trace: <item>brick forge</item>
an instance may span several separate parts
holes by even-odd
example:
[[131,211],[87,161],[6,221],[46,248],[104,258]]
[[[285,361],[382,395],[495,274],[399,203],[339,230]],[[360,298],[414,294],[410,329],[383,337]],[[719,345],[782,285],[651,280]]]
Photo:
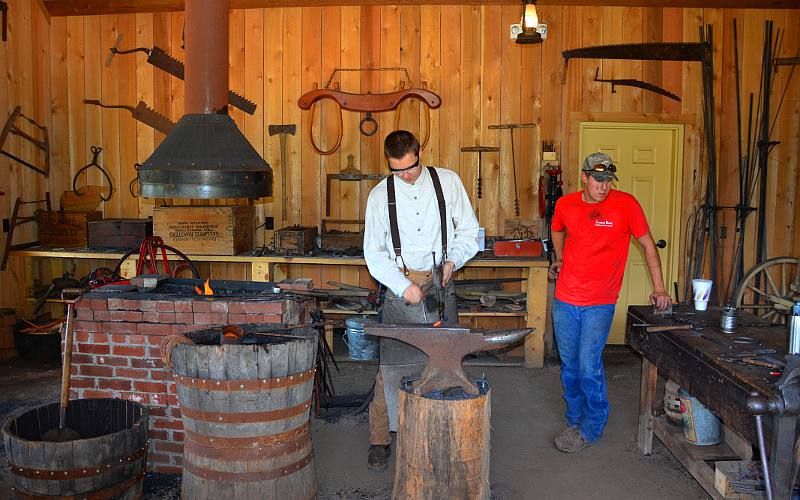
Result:
[[[70,398],[120,398],[148,405],[150,410],[149,432],[148,471],[181,474],[184,435],[179,402],[173,375],[161,360],[160,344],[165,336],[219,325],[255,323],[285,323],[291,325],[308,324],[314,301],[297,295],[262,293],[254,300],[253,295],[244,291],[242,296],[223,296],[207,297],[180,294],[104,291],[104,287],[85,294],[76,305],[76,319],[74,323],[74,341]],[[298,280],[278,284],[283,289],[311,289],[310,280]],[[241,283],[252,289],[253,284],[271,291],[273,283],[233,282],[227,281],[225,286]]]

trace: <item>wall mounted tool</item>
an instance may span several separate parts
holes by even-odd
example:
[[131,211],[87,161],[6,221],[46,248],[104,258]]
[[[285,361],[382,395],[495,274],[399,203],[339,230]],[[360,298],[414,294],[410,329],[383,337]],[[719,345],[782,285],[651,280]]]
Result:
[[[426,132],[421,144],[421,149],[425,148],[430,136],[430,109],[437,109],[441,104],[441,98],[436,94],[426,89],[426,83],[422,83],[421,87],[404,89],[405,82],[401,82],[399,91],[375,94],[369,92],[360,94],[341,92],[337,83],[331,87],[333,79],[337,72],[348,71],[404,71],[409,85],[413,85],[407,69],[398,66],[390,68],[335,68],[324,89],[318,89],[316,82],[312,90],[302,95],[298,100],[298,106],[303,110],[311,110],[312,114],[309,123],[309,139],[313,148],[318,154],[329,155],[336,151],[341,143],[343,133],[341,111],[343,109],[356,112],[366,113],[359,126],[360,132],[367,137],[373,135],[377,132],[378,126],[377,121],[372,117],[372,113],[396,110],[395,121],[395,129],[399,126],[401,103],[407,99],[414,98],[421,100],[426,106]],[[339,107],[339,132],[337,141],[331,149],[324,151],[318,148],[314,141],[312,128],[314,121],[315,103],[321,99],[333,99]]]
[[39,241],[17,244],[13,244],[13,237],[16,228],[20,226],[37,220],[37,214],[42,210],[35,210],[34,214],[30,216],[20,216],[19,212],[23,205],[32,204],[40,204],[44,203],[47,211],[51,211],[51,206],[49,193],[45,193],[45,200],[24,201],[18,197],[15,202],[8,228],[5,245],[2,258],[0,265],[0,271],[5,271],[10,251],[23,249],[39,245]]
[[[93,192],[99,192],[100,200],[103,201],[108,201],[112,196],[114,191],[113,182],[107,171],[98,164],[98,157],[102,151],[102,147],[91,146],[91,151],[93,155],[92,161],[77,171],[74,176],[72,181],[73,193],[77,196],[83,196],[84,190],[87,190]],[[77,186],[77,180],[80,174],[93,167],[97,168],[105,178],[108,183],[108,195],[102,195],[102,186],[88,186],[78,189]],[[99,190],[95,188],[100,188]]]
[[594,79],[595,82],[611,83],[611,92],[616,94],[616,86],[627,86],[639,88],[659,94],[679,102],[681,101],[680,97],[662,88],[650,83],[634,79],[599,79],[600,68],[597,67]]
[[489,125],[488,129],[492,130],[503,129],[508,129],[510,134],[513,175],[514,179],[515,205],[515,214],[518,218],[520,215],[519,199],[518,194],[516,165],[514,142],[514,129],[531,128],[536,128],[538,124],[532,123],[515,123],[513,124],[507,124]]
[[169,133],[175,125],[175,124],[166,117],[149,107],[143,101],[139,101],[136,107],[124,105],[112,105],[104,104],[97,100],[84,99],[83,103],[111,109],[124,109],[129,111],[134,119],[153,128],[165,134]]
[[7,41],[7,14],[8,6],[6,2],[0,0],[0,11],[2,14],[2,41]]
[[325,197],[326,211],[326,216],[330,216],[331,198],[330,200],[331,183],[333,180],[344,181],[353,181],[358,182],[368,180],[381,180],[387,177],[385,174],[363,174],[359,169],[354,166],[354,155],[347,155],[347,165],[345,169],[341,170],[339,174],[328,174],[326,177],[326,193]]
[[[150,49],[142,47],[126,50],[119,50],[118,48],[123,36],[119,34],[114,45],[109,49],[110,53],[105,64],[107,68],[110,65],[115,54],[128,54],[138,52],[142,52],[148,55],[147,62],[160,69],[181,80],[184,80],[184,63],[157,46]],[[228,92],[228,103],[233,106],[251,115],[255,113],[256,104],[244,97],[230,90]]]
[[710,45],[700,42],[651,42],[649,43],[627,44],[618,44],[584,47],[562,51],[562,55],[565,61],[562,76],[562,83],[566,83],[567,68],[570,58],[609,59],[637,60],[686,61],[707,61],[709,56]]
[[461,150],[463,152],[473,152],[478,153],[478,168],[477,191],[477,198],[480,199],[482,198],[482,170],[481,166],[482,162],[482,154],[490,152],[499,152],[501,148],[490,146],[477,146],[462,147]]
[[279,135],[280,145],[281,167],[281,182],[282,188],[281,211],[281,217],[284,222],[287,220],[287,208],[286,179],[289,171],[286,165],[286,143],[287,135],[295,135],[296,131],[296,124],[291,124],[287,125],[268,125],[268,132],[270,136]]
[[[8,118],[0,134],[0,153],[19,163],[40,173],[46,177],[49,175],[50,165],[48,132],[46,127],[38,124],[37,122],[21,113],[21,106],[16,106]],[[15,135],[30,143],[43,152],[44,158],[44,166],[40,167],[20,158],[13,154],[3,149],[9,135]],[[17,118],[22,118],[39,129],[42,133],[42,139],[40,140],[26,133],[14,124]]]

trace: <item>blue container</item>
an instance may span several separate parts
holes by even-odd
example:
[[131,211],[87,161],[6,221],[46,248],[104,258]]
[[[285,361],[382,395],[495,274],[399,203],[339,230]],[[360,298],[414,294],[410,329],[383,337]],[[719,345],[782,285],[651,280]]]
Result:
[[344,335],[344,340],[349,349],[349,358],[355,360],[378,360],[379,345],[378,338],[364,333],[364,325],[368,323],[375,323],[375,320],[364,317],[357,318],[348,318],[345,322],[346,329]]
[[720,442],[720,422],[718,417],[702,404],[699,400],[688,394],[682,387],[678,392],[681,405],[681,413],[683,421],[683,426],[685,438],[693,444],[706,446],[716,444]]

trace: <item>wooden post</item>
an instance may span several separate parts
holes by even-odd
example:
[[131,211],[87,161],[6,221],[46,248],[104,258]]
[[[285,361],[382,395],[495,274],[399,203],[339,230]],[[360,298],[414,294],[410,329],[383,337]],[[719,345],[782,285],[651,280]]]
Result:
[[400,390],[396,469],[392,496],[393,500],[427,498],[470,499],[488,499],[490,495],[489,476],[490,392],[471,399],[451,400],[435,400]]
[[643,357],[642,362],[640,394],[640,408],[638,432],[638,444],[641,451],[646,455],[650,455],[652,450],[652,441],[654,425],[654,408],[656,396],[657,376],[657,366]]

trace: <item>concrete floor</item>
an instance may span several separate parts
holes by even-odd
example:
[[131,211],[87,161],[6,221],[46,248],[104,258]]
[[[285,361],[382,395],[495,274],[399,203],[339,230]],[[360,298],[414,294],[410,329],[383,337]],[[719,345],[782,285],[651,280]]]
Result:
[[[498,499],[703,499],[709,497],[656,438],[653,453],[650,457],[639,454],[636,443],[640,362],[636,356],[624,349],[614,349],[606,353],[605,358],[611,404],[611,416],[604,438],[594,446],[573,455],[562,454],[553,447],[552,439],[563,427],[563,407],[558,366],[549,365],[542,369],[468,367],[467,371],[476,377],[485,372],[492,387],[491,480],[493,498]],[[389,499],[393,476],[394,456],[387,471],[379,472],[366,469],[368,434],[365,413],[357,416],[346,415],[334,423],[315,418],[312,426],[320,499]],[[60,374],[59,366],[35,364],[15,360],[0,362],[0,422],[23,407],[34,407],[57,399]],[[340,393],[363,392],[370,388],[376,365],[344,362],[335,376],[336,387]],[[145,482],[145,498],[156,499],[179,498],[178,478],[148,475]],[[7,497],[10,486],[10,474],[4,465],[0,473],[0,497]],[[6,463],[4,450],[0,450],[0,462]]]

